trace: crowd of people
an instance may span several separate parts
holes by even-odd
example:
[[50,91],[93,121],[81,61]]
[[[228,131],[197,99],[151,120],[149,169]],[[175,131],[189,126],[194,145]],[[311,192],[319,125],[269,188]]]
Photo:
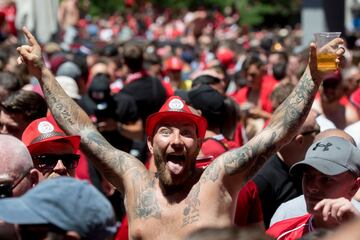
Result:
[[[345,37],[337,38],[319,50],[314,43],[301,43],[301,26],[251,31],[239,24],[239,14],[232,6],[221,10],[175,10],[156,8],[150,2],[138,7],[127,1],[125,14],[115,14],[105,18],[90,18],[76,0],[63,0],[56,6],[56,32],[48,21],[49,35],[41,34],[36,24],[21,21],[31,14],[19,1],[0,1],[0,239],[302,239],[349,239],[359,235],[360,209],[360,70],[356,56],[357,40]],[[317,68],[317,51],[327,50],[336,55],[337,71],[322,71]]]

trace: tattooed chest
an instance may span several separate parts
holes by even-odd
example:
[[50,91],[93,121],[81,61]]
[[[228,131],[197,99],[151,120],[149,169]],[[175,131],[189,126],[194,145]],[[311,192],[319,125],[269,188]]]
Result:
[[[135,203],[130,209],[129,214],[129,223],[134,239],[144,239],[143,236],[153,236],[151,239],[166,239],[176,233],[176,235],[181,235],[189,232],[204,226],[208,226],[216,222],[218,223],[221,218],[226,219],[226,223],[231,223],[228,219],[227,211],[220,210],[220,205],[224,205],[224,202],[215,197],[205,197],[201,194],[200,185],[195,185],[184,199],[168,199],[161,195],[156,195],[154,191],[144,191],[137,196]],[[142,236],[141,238],[134,237],[136,236]],[[226,218],[222,215],[227,215]]]

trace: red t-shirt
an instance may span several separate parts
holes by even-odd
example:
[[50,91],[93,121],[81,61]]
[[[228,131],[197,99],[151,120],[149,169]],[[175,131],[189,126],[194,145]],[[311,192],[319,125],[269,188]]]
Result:
[[302,216],[288,219],[278,222],[273,225],[268,229],[266,233],[271,236],[277,239],[278,240],[293,240],[301,238],[303,236],[308,233],[312,231],[312,227],[311,222],[312,216],[311,214],[307,214]]
[[251,180],[246,183],[239,193],[238,196],[234,221],[235,224],[240,227],[245,226],[263,221],[263,216],[262,211],[261,204],[258,191],[256,184]]
[[[263,110],[270,113],[272,112],[272,105],[270,100],[270,96],[274,88],[278,82],[273,78],[275,77],[268,75],[264,75],[261,82],[260,97],[260,105],[262,109]],[[247,102],[249,93],[251,89],[248,87],[244,87],[240,89],[233,95],[234,100],[239,104],[243,104],[243,103]]]

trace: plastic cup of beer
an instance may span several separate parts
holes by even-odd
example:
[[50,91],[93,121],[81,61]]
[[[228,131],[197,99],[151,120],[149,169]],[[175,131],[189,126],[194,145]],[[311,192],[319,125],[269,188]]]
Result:
[[321,32],[319,33],[315,33],[314,35],[318,53],[317,54],[317,64],[318,70],[323,71],[334,71],[337,69],[336,58],[336,53],[332,52],[328,52],[326,49],[322,49],[323,46],[334,39],[340,37],[341,33],[342,32]]

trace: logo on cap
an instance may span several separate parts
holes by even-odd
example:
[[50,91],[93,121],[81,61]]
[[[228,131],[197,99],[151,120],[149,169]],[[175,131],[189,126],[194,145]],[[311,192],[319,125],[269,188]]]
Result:
[[55,131],[54,130],[54,126],[49,122],[47,121],[43,121],[39,123],[38,126],[38,131],[43,134],[47,133]]
[[172,99],[169,103],[169,105],[168,105],[170,109],[170,110],[177,111],[182,110],[184,106],[183,102],[179,99]]
[[321,148],[323,148],[323,151],[329,151],[329,147],[333,145],[334,144],[330,143],[323,144],[320,142],[319,141],[313,149],[315,152],[318,147]]

